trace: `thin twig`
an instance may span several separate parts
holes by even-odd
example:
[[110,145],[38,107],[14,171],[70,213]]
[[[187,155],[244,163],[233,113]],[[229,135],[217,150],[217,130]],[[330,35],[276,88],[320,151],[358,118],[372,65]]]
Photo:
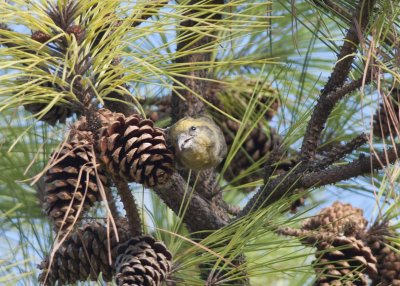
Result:
[[352,153],[352,152],[356,150],[363,145],[368,142],[368,137],[366,134],[362,133],[354,138],[350,141],[343,145],[335,146],[333,146],[333,149],[329,152],[327,153],[325,158],[318,161],[316,163],[313,167],[313,169],[317,170],[318,169],[323,169],[328,166],[341,159],[345,156]]
[[357,177],[363,175],[371,173],[375,170],[379,170],[395,162],[399,158],[398,156],[400,149],[400,144],[397,144],[396,146],[380,152],[375,155],[362,157],[345,165],[338,166],[325,170],[317,172],[312,172],[303,176],[299,181],[299,185],[306,188],[314,187],[318,187]]
[[289,175],[282,175],[268,183],[253,196],[238,215],[237,218],[242,217],[254,211],[272,204],[280,199],[293,193],[295,189],[302,188],[309,189],[307,188],[319,187],[335,183],[371,173],[375,170],[379,170],[393,163],[399,158],[400,144],[397,144],[396,146],[380,152],[374,155],[362,157],[347,164],[313,172],[308,173],[300,172],[294,172]]
[[322,131],[331,112],[338,101],[351,91],[351,86],[347,85],[348,91],[342,89],[340,93],[336,92],[336,96],[330,95],[333,92],[339,87],[343,85],[349,74],[353,62],[356,55],[357,47],[366,27],[369,22],[371,12],[376,0],[360,0],[355,13],[354,18],[344,40],[344,43],[339,53],[338,60],[328,81],[322,91],[307,127],[303,141],[301,151],[301,156],[303,160],[313,159],[315,155],[316,150]]

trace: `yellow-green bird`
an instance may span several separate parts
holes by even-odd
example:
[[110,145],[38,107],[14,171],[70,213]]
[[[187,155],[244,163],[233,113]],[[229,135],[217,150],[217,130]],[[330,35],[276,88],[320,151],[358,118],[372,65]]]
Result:
[[195,118],[191,117],[185,117],[178,121],[167,130],[168,134],[169,140],[173,146],[178,166],[198,171],[209,169],[217,166],[223,159],[226,155],[227,151],[227,147],[224,136],[220,128],[216,125],[212,119],[205,116]]

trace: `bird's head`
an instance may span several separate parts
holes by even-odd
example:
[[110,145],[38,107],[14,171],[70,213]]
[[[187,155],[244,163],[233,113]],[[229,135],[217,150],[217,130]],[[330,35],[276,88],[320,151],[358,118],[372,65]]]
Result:
[[183,166],[194,169],[203,169],[215,166],[219,163],[226,154],[226,144],[222,132],[212,119],[202,116],[197,118],[189,117],[184,117],[169,128],[168,132],[171,144],[173,145],[178,160]]

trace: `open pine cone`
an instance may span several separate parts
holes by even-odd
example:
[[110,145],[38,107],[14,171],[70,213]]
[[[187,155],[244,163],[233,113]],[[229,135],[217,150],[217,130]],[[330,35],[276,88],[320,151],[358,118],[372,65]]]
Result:
[[396,251],[391,248],[382,241],[377,244],[380,246],[374,245],[377,248],[371,247],[375,256],[377,257],[378,263],[378,271],[379,275],[374,279],[372,285],[387,286],[391,285],[392,286],[400,286],[400,255],[398,247]]
[[118,248],[118,252],[119,254],[116,261],[116,282],[118,286],[131,286],[135,285],[140,286],[159,286],[164,281],[165,281],[171,269],[171,262],[172,256],[163,243],[159,241],[155,241],[151,236],[140,236],[138,237],[132,238]]
[[[265,157],[281,143],[281,138],[273,129],[265,130],[260,123],[256,128],[254,128],[242,144],[242,148],[236,154],[225,173],[224,178],[229,181],[230,181],[236,178],[247,169],[255,162]],[[241,125],[231,120],[226,120],[219,123],[225,137],[226,142],[228,146],[232,145],[235,137]],[[237,184],[244,184],[263,178],[264,172],[262,168],[259,169],[245,177],[235,183]]]
[[[129,234],[127,220],[122,218],[115,220],[118,234],[119,242],[118,242],[113,228],[107,229],[107,227],[97,222],[92,222],[87,224],[73,232],[62,244],[55,254],[51,264],[49,255],[46,257],[39,267],[42,271],[39,277],[40,284],[50,286],[55,285],[58,281],[58,285],[71,284],[76,282],[89,280],[96,281],[101,271],[103,280],[109,282],[115,274],[115,262],[117,255],[118,246],[128,240]],[[109,263],[109,250],[110,250],[112,264]]]
[[378,263],[378,274],[373,281],[371,285],[388,286],[390,285],[395,286],[400,286],[400,247],[387,239],[389,237],[396,237],[397,234],[390,230],[386,222],[383,223],[374,225],[368,232],[365,239],[370,248],[377,259]]
[[137,182],[149,187],[165,183],[173,172],[173,156],[171,151],[167,148],[165,134],[161,129],[154,126],[152,120],[142,119],[137,115],[132,115],[126,118],[123,114],[103,112],[103,121],[108,119],[107,127],[103,128],[100,133],[99,147],[102,159],[110,172],[119,176],[130,182]]
[[351,204],[344,204],[337,201],[330,206],[323,209],[315,216],[308,219],[303,223],[302,229],[307,230],[322,230],[338,234],[355,235],[359,238],[365,230],[368,221],[364,218],[362,209],[353,207]]
[[101,200],[100,189],[97,178],[102,184],[104,188],[109,183],[100,166],[94,165],[95,159],[95,154],[93,153],[92,136],[92,132],[78,131],[67,141],[58,152],[53,153],[52,160],[50,163],[50,167],[46,173],[45,179],[46,185],[44,199],[44,207],[47,214],[54,223],[55,230],[63,232],[70,230],[77,221],[81,218],[83,213],[97,201]]
[[317,275],[316,286],[343,285],[351,285],[364,286],[368,285],[366,274],[370,275],[372,277],[376,276],[377,272],[376,264],[377,262],[370,248],[364,245],[362,241],[353,237],[337,236],[328,240],[317,243],[317,248],[318,250],[316,254],[317,260],[314,265]]
[[363,211],[348,204],[344,204],[340,202],[335,202],[330,206],[321,210],[319,214],[306,220],[301,229],[283,228],[278,231],[280,234],[298,237],[303,245],[317,248],[316,254],[316,260],[313,266],[317,275],[315,282],[315,286],[345,285],[351,286],[355,285],[360,286],[368,285],[367,275],[372,279],[378,277],[378,268],[377,261],[372,250],[364,240],[366,233],[366,226],[367,222],[363,216]]

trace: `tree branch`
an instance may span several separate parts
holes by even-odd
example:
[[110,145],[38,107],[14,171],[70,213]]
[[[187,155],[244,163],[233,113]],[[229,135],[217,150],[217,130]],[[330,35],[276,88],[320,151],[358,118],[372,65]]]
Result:
[[265,207],[272,204],[282,198],[283,196],[292,194],[295,189],[302,188],[320,187],[326,185],[333,184],[345,180],[367,174],[376,170],[382,169],[386,166],[393,163],[399,158],[400,144],[397,144],[396,146],[380,152],[374,155],[363,157],[353,161],[347,164],[323,170],[308,173],[300,172],[294,172],[289,175],[282,175],[267,184],[256,193],[250,200],[238,215],[237,218],[242,217],[262,207]]
[[213,207],[210,202],[202,198],[195,192],[193,192],[192,188],[187,186],[186,182],[179,174],[174,173],[168,183],[164,185],[155,187],[154,190],[161,199],[178,215],[182,204],[187,206],[187,210],[183,217],[183,220],[190,230],[194,232],[198,231],[215,230],[221,228],[227,224],[227,220],[224,220],[223,217],[217,208]]
[[338,56],[338,60],[328,81],[322,91],[307,127],[301,149],[301,156],[303,160],[314,158],[319,139],[322,131],[329,116],[335,105],[343,96],[349,92],[342,94],[337,94],[337,96],[332,96],[328,99],[329,94],[335,91],[336,88],[342,86],[347,78],[354,60],[358,45],[366,27],[369,22],[371,12],[376,0],[360,0],[355,13],[353,21],[345,37],[343,45]]
[[[185,4],[189,9],[184,14],[187,20],[180,23],[181,30],[178,36],[177,52],[177,57],[176,62],[180,64],[183,70],[185,67],[189,70],[181,74],[181,76],[177,77],[171,97],[171,115],[173,123],[185,116],[194,116],[203,112],[205,108],[203,101],[198,96],[205,97],[207,89],[207,70],[203,68],[204,62],[210,62],[212,52],[216,41],[212,31],[216,29],[210,26],[222,17],[219,11],[223,8],[224,0],[209,0],[201,3],[207,7],[207,11],[199,8],[198,1],[192,0]],[[189,203],[185,217],[189,217],[191,219],[183,219],[191,230],[197,231],[217,229],[225,225],[228,220],[228,215],[223,207],[222,198],[220,195],[213,196],[216,175],[214,170],[207,170],[200,173],[196,182],[195,191],[192,192],[192,197]],[[175,174],[171,183],[174,189],[176,188],[181,191],[173,194],[177,196],[172,202],[170,196],[165,196],[161,190],[166,186],[159,187],[156,191],[165,202],[178,214],[179,208],[186,191],[186,184],[181,175]],[[187,177],[187,173],[180,172],[183,177]],[[198,208],[206,208],[206,210],[201,210]],[[193,186],[193,181],[189,183]],[[200,221],[196,221],[197,217]]]
[[[182,31],[178,34],[177,55],[181,53],[184,55],[177,58],[176,62],[188,68],[191,67],[190,71],[183,73],[181,77],[176,78],[178,82],[174,84],[171,101],[171,115],[173,123],[186,115],[193,116],[203,112],[205,107],[204,102],[191,92],[198,93],[202,98],[206,95],[203,93],[207,90],[205,78],[207,78],[207,70],[203,68],[194,69],[193,66],[200,65],[204,62],[210,61],[213,48],[215,41],[211,35],[210,29],[208,23],[221,19],[221,14],[215,12],[218,6],[224,4],[224,0],[209,0],[202,4],[207,5],[209,11],[200,13],[195,7],[198,2],[197,0],[191,0],[187,5],[195,6],[184,15],[190,20],[186,20],[181,23]],[[206,30],[206,33],[201,33],[201,30]]]
[[299,180],[298,184],[303,187],[307,188],[314,187],[318,187],[335,183],[370,173],[375,170],[379,170],[395,162],[399,158],[400,144],[397,144],[396,146],[380,152],[375,155],[362,157],[347,164],[330,168],[325,170],[306,174]]
[[314,169],[323,169],[327,167],[337,161],[341,159],[348,154],[349,154],[363,145],[368,141],[368,137],[366,134],[362,133],[345,144],[346,145],[333,146],[332,150],[328,153],[324,159],[317,161],[313,168]]
[[124,207],[128,221],[131,234],[134,237],[142,234],[142,226],[139,211],[136,204],[134,197],[131,191],[127,182],[121,178],[114,177],[113,180],[116,186]]

